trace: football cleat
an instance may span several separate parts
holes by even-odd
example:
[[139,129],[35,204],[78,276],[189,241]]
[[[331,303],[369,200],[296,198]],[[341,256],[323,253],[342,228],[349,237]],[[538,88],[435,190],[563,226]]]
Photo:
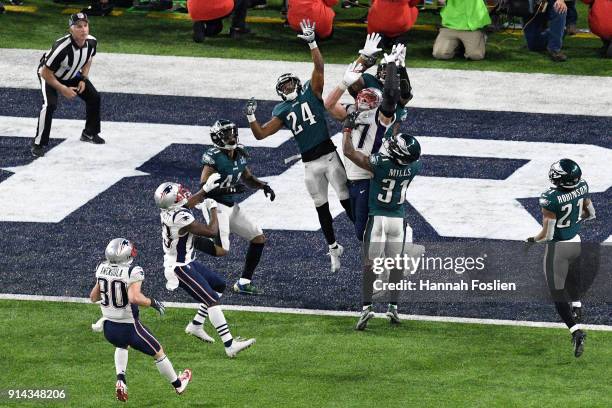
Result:
[[80,139],[82,141],[91,143],[96,144],[104,144],[105,142],[106,141],[97,134],[90,134],[83,130]]
[[387,309],[386,316],[390,318],[390,323],[395,324],[400,324],[401,320],[398,313],[398,309],[396,305],[389,304]]
[[371,305],[362,311],[359,319],[356,325],[355,329],[361,331],[365,330],[366,327],[369,320],[374,317],[375,313],[372,311],[372,307]]
[[571,309],[574,320],[578,323],[582,321],[582,307],[578,307],[572,306]]
[[44,148],[43,147],[39,145],[33,144],[31,147],[31,154],[35,157],[43,157],[45,154]]
[[328,255],[330,256],[331,260],[331,272],[335,272],[339,271],[340,267],[341,267],[340,256],[342,256],[344,249],[339,243],[336,248],[330,248],[329,251]]
[[579,329],[572,333],[572,341],[574,349],[574,354],[576,358],[580,357],[583,354],[585,341],[587,335],[581,330]]
[[126,402],[127,402],[128,399],[127,386],[123,381],[119,380],[118,380],[116,384],[116,397],[119,401]]
[[242,285],[238,282],[236,282],[233,286],[234,293],[235,292],[240,294],[255,295],[260,295],[264,293],[258,289],[251,283],[249,283]]
[[225,351],[228,357],[233,358],[240,352],[252,346],[256,341],[256,339],[239,340],[241,339],[236,338],[232,340],[232,345],[229,347],[225,347]]
[[184,392],[192,378],[192,371],[189,369],[185,369],[183,372],[178,375],[178,379],[180,380],[181,384],[178,388],[175,388],[176,393],[180,395]]
[[213,343],[216,341],[204,331],[203,326],[204,325],[195,325],[191,321],[185,329],[185,333],[192,335],[196,337],[205,342]]

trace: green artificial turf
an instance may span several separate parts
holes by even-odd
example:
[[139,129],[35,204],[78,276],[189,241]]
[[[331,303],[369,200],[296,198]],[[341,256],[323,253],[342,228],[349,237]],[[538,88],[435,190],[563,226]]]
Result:
[[[568,330],[407,321],[393,328],[386,319],[373,319],[365,332],[353,331],[356,318],[244,312],[225,312],[233,334],[257,338],[257,343],[233,360],[227,358],[219,341],[211,345],[184,334],[183,329],[196,311],[184,309],[168,309],[166,317],[160,318],[151,310],[143,310],[142,320],[159,339],[177,371],[189,366],[194,372],[193,380],[185,394],[179,397],[159,374],[151,358],[130,349],[128,369],[129,405],[140,407],[364,407],[509,407],[612,406],[612,365],[612,333],[590,331],[584,355],[579,360],[573,357]],[[101,334],[92,332],[89,325],[100,316],[99,307],[93,305],[20,301],[0,301],[0,373],[0,388],[65,388],[69,395],[68,401],[44,406],[106,407],[114,405],[114,349]],[[41,406],[27,402],[11,403],[3,396],[0,406]]]
[[[125,11],[120,17],[91,17],[91,34],[99,38],[99,52],[105,52],[276,60],[299,61],[308,61],[310,57],[307,47],[295,37],[295,33],[279,24],[263,23],[250,24],[257,35],[237,40],[229,38],[227,20],[223,33],[215,38],[208,38],[201,44],[194,43],[191,38],[191,21],[179,20],[146,17],[146,13]],[[403,39],[408,45],[408,64],[413,67],[419,67],[553,73],[585,75],[612,75],[612,62],[598,57],[598,50],[602,43],[596,38],[567,38],[564,48],[570,59],[567,63],[553,63],[546,55],[526,51],[523,37],[502,33],[489,35],[486,60],[474,62],[459,58],[452,61],[436,61],[430,56],[436,31],[412,30]],[[8,12],[0,17],[0,48],[21,48],[48,49],[54,40],[67,31],[67,15],[60,12],[68,6],[54,3],[48,0],[26,0],[26,5],[37,6],[38,10],[35,14]],[[336,27],[333,38],[319,43],[327,63],[348,63],[354,58],[365,37],[365,27]],[[270,8],[263,10],[249,10],[249,16],[263,16],[279,18],[280,0],[269,0]],[[365,9],[337,9],[337,21],[354,20],[365,15]],[[417,24],[439,24],[439,16],[429,12],[421,12]],[[587,8],[579,2],[579,27],[586,28]],[[69,7],[84,7],[83,2]]]

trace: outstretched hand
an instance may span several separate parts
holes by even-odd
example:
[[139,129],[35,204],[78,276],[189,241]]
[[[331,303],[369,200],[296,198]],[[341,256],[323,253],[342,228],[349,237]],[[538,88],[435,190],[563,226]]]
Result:
[[305,19],[300,22],[300,26],[303,34],[299,34],[296,36],[302,39],[308,43],[311,43],[315,41],[315,31],[316,23],[314,22],[310,22],[310,20],[306,19]]

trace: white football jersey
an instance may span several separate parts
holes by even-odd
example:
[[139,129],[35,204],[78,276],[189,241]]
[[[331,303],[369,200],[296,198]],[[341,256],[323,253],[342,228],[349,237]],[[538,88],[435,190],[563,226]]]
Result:
[[101,300],[100,304],[104,318],[119,323],[134,323],[134,319],[138,317],[138,309],[136,305],[130,305],[128,298],[128,289],[131,284],[137,282],[144,280],[144,272],[142,268],[138,266],[132,266],[128,264],[110,264],[107,260],[98,265],[96,272],[96,278],[100,288]]
[[[395,122],[395,116],[389,125],[381,124],[378,118],[378,108],[366,111],[361,112],[356,120],[356,126],[352,131],[351,136],[353,145],[356,150],[368,156],[377,152],[382,144],[384,134],[388,128]],[[372,173],[358,166],[348,159],[344,161],[348,181],[349,180],[371,179],[373,177]],[[354,104],[346,108],[349,114],[355,110]]]
[[194,235],[191,233],[185,233],[179,236],[179,230],[195,221],[195,219],[190,209],[182,207],[177,209],[161,211],[160,215],[162,224],[162,232],[164,256],[164,268],[172,268],[187,265],[195,259],[194,252]]

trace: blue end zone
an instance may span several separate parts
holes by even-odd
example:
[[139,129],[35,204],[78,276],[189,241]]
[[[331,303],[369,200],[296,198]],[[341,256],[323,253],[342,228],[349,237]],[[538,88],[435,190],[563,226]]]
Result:
[[[84,297],[89,293],[95,266],[103,258],[105,246],[111,238],[123,236],[132,238],[139,247],[138,263],[146,270],[146,293],[171,301],[192,301],[181,292],[169,293],[164,287],[159,216],[151,194],[162,181],[179,180],[194,189],[199,185],[201,145],[173,144],[138,168],[151,175],[123,179],[57,224],[9,222],[1,223],[0,291],[7,293],[62,295]],[[321,232],[265,230],[268,239],[261,263],[255,273],[256,284],[266,291],[266,296],[255,298],[225,294],[224,303],[348,310],[358,310],[360,301],[360,247],[354,236],[353,227],[344,214],[333,221],[337,237],[346,249],[342,270],[336,274],[330,273],[326,246]],[[408,122],[401,129],[414,135],[593,144],[609,148],[612,144],[608,134],[612,126],[612,118],[499,112],[411,108]],[[103,121],[144,122],[189,125],[209,125],[221,117],[236,121],[241,128],[248,125],[241,112],[245,100],[103,93]],[[409,313],[512,319],[558,320],[550,304],[456,304],[422,303],[408,305],[401,311]],[[524,160],[429,156],[424,167],[424,175],[496,179],[505,179],[527,161]],[[281,159],[297,152],[293,142],[289,141],[278,148],[250,148],[250,165],[257,176],[274,176],[287,170]],[[0,89],[3,102],[0,106],[0,116],[36,117],[42,100],[39,90]],[[226,276],[230,284],[241,275],[247,243],[232,235],[230,256],[224,258],[198,257],[208,266]],[[25,165],[32,160],[29,150],[30,138],[0,135],[0,167]],[[608,221],[612,213],[603,203],[612,202],[610,190],[593,195],[594,202],[602,204],[598,209],[598,220],[584,231],[584,239],[604,240],[612,232]],[[416,241],[463,241],[440,237],[424,218],[408,204],[407,218],[413,228]],[[84,105],[79,101],[62,100],[55,118],[84,119]],[[589,316],[591,322],[612,323],[612,318],[604,305]],[[540,219],[537,197],[518,200],[536,219]],[[266,118],[276,102],[264,101],[259,104],[258,116]],[[330,121],[330,131],[340,131],[340,124]],[[1,171],[0,182],[10,173]],[[62,141],[51,139],[53,145]]]

